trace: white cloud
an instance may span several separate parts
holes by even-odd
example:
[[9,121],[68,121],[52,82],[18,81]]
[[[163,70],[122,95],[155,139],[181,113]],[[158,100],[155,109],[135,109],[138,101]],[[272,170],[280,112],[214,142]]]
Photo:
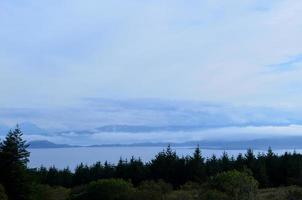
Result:
[[[64,108],[81,106],[81,99],[88,97],[125,98],[142,98],[151,97],[167,99],[185,99],[229,103],[237,105],[288,106],[301,109],[301,71],[299,62],[294,70],[274,71],[267,66],[281,63],[302,52],[301,23],[302,3],[294,0],[280,1],[199,1],[128,1],[74,1],[68,0],[59,2],[34,0],[23,2],[14,2],[5,0],[0,2],[0,26],[2,27],[0,35],[0,79],[1,107]],[[76,121],[81,116],[67,115],[66,117]],[[47,117],[48,121],[55,121],[55,118]],[[128,118],[126,113],[123,117]]]
[[213,129],[188,132],[179,131],[175,132],[159,132],[137,133],[117,132],[115,133],[109,132],[96,133],[84,135],[79,134],[77,135],[73,133],[71,134],[56,136],[27,135],[25,135],[25,139],[29,141],[38,140],[46,140],[57,143],[64,144],[62,143],[81,145],[108,144],[124,144],[143,143],[147,142],[154,143],[163,143],[167,142],[178,143],[193,141],[212,140],[217,140],[221,141],[226,140],[232,141],[241,140],[251,140],[263,138],[279,137],[290,136],[302,136],[302,125],[290,125],[288,126],[261,126],[257,127],[253,126],[243,127],[237,127],[215,128]]

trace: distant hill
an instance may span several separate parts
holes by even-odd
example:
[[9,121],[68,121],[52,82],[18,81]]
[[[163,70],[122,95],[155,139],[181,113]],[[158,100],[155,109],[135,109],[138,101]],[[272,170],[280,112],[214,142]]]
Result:
[[29,144],[29,148],[31,149],[46,148],[64,148],[79,147],[79,146],[70,145],[66,144],[56,144],[48,141],[42,140],[38,140],[40,141],[32,141],[27,144]]
[[252,140],[238,141],[195,141],[180,143],[170,143],[166,142],[160,143],[144,143],[122,144],[104,144],[85,146],[80,146],[64,144],[57,144],[47,141],[33,141],[29,142],[30,146],[29,148],[35,149],[40,148],[61,148],[82,147],[114,147],[129,146],[127,147],[136,146],[160,146],[164,147],[170,144],[173,147],[195,147],[198,145],[204,149],[223,149],[227,150],[236,149],[245,149],[249,148],[256,149],[261,149],[266,150],[270,147],[274,149],[302,149],[302,137],[281,137],[277,138],[268,138]]
[[199,144],[201,148],[229,149],[245,149],[249,148],[256,149],[262,149],[266,150],[270,147],[273,149],[302,149],[302,136],[292,136],[288,137],[283,137],[267,138],[251,140],[229,141],[195,141],[183,143],[179,144],[182,145],[193,146]]

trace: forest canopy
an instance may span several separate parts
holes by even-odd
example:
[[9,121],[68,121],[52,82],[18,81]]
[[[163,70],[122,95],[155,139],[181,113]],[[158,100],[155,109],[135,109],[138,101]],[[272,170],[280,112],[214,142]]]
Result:
[[264,199],[268,196],[279,192],[268,189],[283,186],[290,186],[279,191],[283,199],[302,197],[302,155],[295,152],[277,155],[270,149],[265,153],[254,155],[253,150],[249,148],[245,154],[239,154],[236,158],[228,156],[226,152],[219,158],[214,155],[209,158],[203,158],[201,147],[197,146],[193,155],[180,158],[170,146],[157,154],[151,161],[144,163],[138,158],[133,157],[129,160],[120,159],[117,165],[98,162],[90,166],[80,163],[73,172],[68,168],[58,170],[55,166],[48,168],[43,167],[30,169],[27,165],[31,154],[27,151],[28,145],[22,138],[22,131],[17,127],[8,133],[6,137],[0,144],[0,200],[24,200],[57,199],[83,200],[112,199],[168,199],[199,199],[203,200],[218,199],[243,200]]

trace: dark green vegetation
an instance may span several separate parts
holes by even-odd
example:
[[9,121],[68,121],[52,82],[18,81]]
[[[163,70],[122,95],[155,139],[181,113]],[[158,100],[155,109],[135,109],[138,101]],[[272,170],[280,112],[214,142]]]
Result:
[[72,173],[68,168],[61,170],[54,167],[48,168],[28,169],[27,165],[29,157],[28,147],[22,137],[21,130],[17,127],[14,131],[10,131],[6,137],[0,144],[0,200],[128,200],[243,200],[266,200],[270,199],[283,200],[302,200],[302,155],[295,153],[276,156],[270,148],[266,154],[253,155],[253,151],[249,149],[245,155],[240,154],[237,158],[229,157],[225,152],[220,159],[214,156],[208,159],[203,159],[199,146],[195,151],[194,156],[180,157],[169,147],[156,155],[154,159],[147,163],[143,163],[140,159],[120,160],[117,165],[112,165],[106,162],[102,164],[98,162],[91,166],[80,164]]
[[7,135],[5,139],[0,145],[0,181],[3,185],[5,189],[6,193],[10,199],[16,199],[20,200],[27,199],[27,197],[30,192],[30,180],[27,171],[26,165],[28,161],[29,153],[26,149],[28,147],[25,143],[21,138],[22,134],[18,126],[14,131],[10,131]]

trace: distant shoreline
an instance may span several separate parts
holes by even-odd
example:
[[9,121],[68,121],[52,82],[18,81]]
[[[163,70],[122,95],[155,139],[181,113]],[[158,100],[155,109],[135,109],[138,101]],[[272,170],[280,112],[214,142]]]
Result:
[[257,150],[266,150],[270,147],[273,149],[302,149],[302,137],[282,137],[278,138],[266,138],[253,140],[237,141],[192,141],[180,143],[172,143],[167,142],[157,143],[144,143],[122,144],[111,144],[89,145],[79,145],[61,144],[57,144],[46,140],[32,141],[29,142],[29,149],[42,149],[65,148],[92,148],[115,147],[162,147],[164,148],[170,145],[174,147],[196,148],[198,145],[202,149],[225,150],[238,150],[251,148]]

